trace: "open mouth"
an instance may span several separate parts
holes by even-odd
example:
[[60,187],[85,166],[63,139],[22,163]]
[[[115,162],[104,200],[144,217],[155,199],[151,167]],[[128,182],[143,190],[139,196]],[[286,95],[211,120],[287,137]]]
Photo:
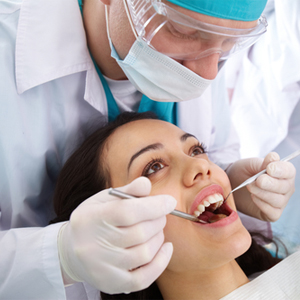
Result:
[[218,221],[227,217],[231,214],[231,210],[229,206],[225,203],[224,202],[224,196],[218,193],[215,193],[215,194],[207,196],[205,199],[202,203],[198,205],[196,209],[193,213],[197,218],[204,221],[208,223],[213,223]]

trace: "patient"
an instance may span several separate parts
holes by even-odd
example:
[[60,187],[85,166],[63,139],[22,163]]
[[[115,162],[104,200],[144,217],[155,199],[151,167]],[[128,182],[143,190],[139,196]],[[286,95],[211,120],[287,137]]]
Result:
[[97,131],[73,154],[64,167],[60,175],[55,193],[54,204],[57,216],[53,222],[68,220],[73,210],[85,199],[104,189],[123,186],[141,176],[147,177],[152,183],[151,195],[162,194],[169,194],[177,199],[177,209],[194,215],[209,223],[205,224],[192,222],[172,215],[167,215],[167,223],[164,231],[166,241],[172,242],[174,247],[173,255],[167,268],[157,280],[146,290],[125,295],[108,295],[101,293],[102,299],[219,299],[235,290],[249,281],[247,276],[255,272],[264,271],[277,263],[279,259],[273,257],[253,240],[241,222],[236,212],[233,195],[224,203],[223,199],[231,190],[229,179],[223,170],[209,160],[205,152],[205,147],[193,136],[184,132],[172,124],[156,119],[152,113],[123,113],[116,121]]

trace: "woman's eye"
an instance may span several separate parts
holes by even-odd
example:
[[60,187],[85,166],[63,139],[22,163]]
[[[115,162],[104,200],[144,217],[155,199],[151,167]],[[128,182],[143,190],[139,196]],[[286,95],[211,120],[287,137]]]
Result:
[[148,175],[149,175],[158,171],[162,169],[164,166],[162,163],[156,162],[158,163],[155,163],[150,167],[148,171]]
[[145,170],[144,170],[142,175],[144,176],[148,176],[164,168],[166,166],[163,163],[159,162],[153,162],[151,163],[147,166],[146,166]]
[[203,154],[205,153],[205,149],[204,151],[203,147],[199,146],[196,146],[192,151],[191,155],[192,157]]

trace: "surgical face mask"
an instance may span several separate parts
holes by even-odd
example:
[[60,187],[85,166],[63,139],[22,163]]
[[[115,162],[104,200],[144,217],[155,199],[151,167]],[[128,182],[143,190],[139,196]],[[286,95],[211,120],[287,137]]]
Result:
[[212,81],[201,77],[169,57],[149,47],[146,42],[136,35],[136,40],[124,60],[120,59],[113,45],[109,33],[107,8],[106,13],[107,32],[111,49],[111,55],[117,62],[127,77],[137,89],[151,99],[156,101],[167,102],[179,102],[194,99],[201,96],[202,94]]

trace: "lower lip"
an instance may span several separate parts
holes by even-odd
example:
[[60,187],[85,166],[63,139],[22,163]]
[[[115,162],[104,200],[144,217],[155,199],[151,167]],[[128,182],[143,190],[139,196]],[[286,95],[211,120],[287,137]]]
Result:
[[213,223],[206,223],[206,224],[198,222],[194,222],[194,224],[211,228],[214,228],[227,226],[231,224],[237,220],[238,219],[238,215],[236,211],[234,211],[229,207],[227,203],[223,204],[224,205],[225,205],[226,210],[230,213],[227,217]]

